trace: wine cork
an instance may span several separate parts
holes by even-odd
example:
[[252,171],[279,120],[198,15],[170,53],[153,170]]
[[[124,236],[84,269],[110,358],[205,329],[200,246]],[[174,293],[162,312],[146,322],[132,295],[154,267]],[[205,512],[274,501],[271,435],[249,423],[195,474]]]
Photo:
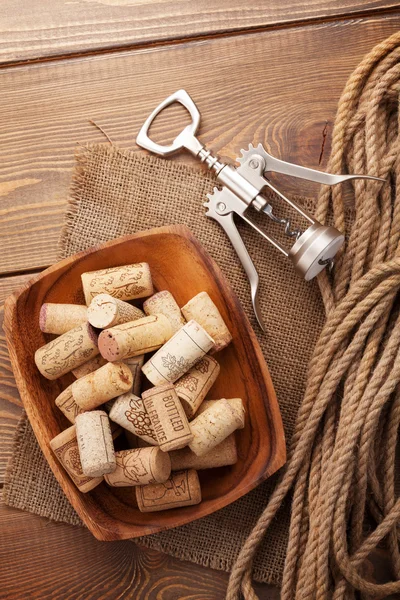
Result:
[[140,512],[152,512],[199,504],[201,501],[201,491],[199,479],[196,471],[192,469],[172,473],[171,477],[164,483],[141,486],[136,487],[136,498]]
[[93,489],[103,481],[103,476],[93,478],[84,474],[82,468],[78,447],[75,424],[59,434],[50,441],[50,447],[61,464],[67,472],[79,490],[84,493],[88,492]]
[[80,413],[76,418],[76,432],[80,457],[82,468],[84,474],[93,477],[98,477],[114,471],[116,467],[116,462],[110,423],[107,415],[103,410]]
[[86,362],[80,366],[72,370],[73,375],[78,379],[98,369],[106,364],[108,362],[100,355],[98,355]]
[[130,300],[138,298],[142,298],[153,294],[153,286],[149,266],[146,262],[137,264],[125,265],[84,273],[81,276],[86,305],[90,305],[91,301],[99,294],[104,293],[108,294],[120,300]]
[[146,300],[143,305],[143,310],[147,315],[162,314],[168,318],[171,324],[174,334],[185,324],[185,320],[175,299],[169,291],[164,290],[155,294]]
[[46,303],[42,305],[39,316],[39,324],[41,331],[47,333],[61,335],[82,324],[87,321],[87,307],[83,305],[67,304]]
[[[229,399],[225,399],[231,406],[236,413],[241,424],[237,429],[243,429],[245,425],[245,410],[243,402],[241,398],[231,398]],[[201,405],[198,410],[197,415],[199,415],[206,410],[215,403],[220,401],[216,400],[209,399],[204,401]]]
[[179,450],[175,450],[169,453],[171,461],[171,467],[173,471],[185,469],[191,469],[202,470],[212,468],[216,468],[235,464],[238,460],[235,434],[231,434],[213,449],[202,456],[198,456],[191,451],[190,448],[183,448]]
[[138,397],[132,393],[128,393],[118,397],[114,402],[109,414],[109,418],[113,421],[117,423],[125,429],[152,445],[157,445],[158,443],[150,418],[145,408],[143,399]]
[[91,302],[87,310],[87,319],[91,325],[97,328],[103,329],[127,322],[133,321],[146,316],[140,309],[128,303],[113,297],[108,294],[98,294]]
[[213,403],[192,421],[190,425],[194,438],[189,444],[189,448],[198,456],[202,456],[213,449],[234,431],[243,425],[243,418],[240,418],[237,411],[229,404],[225,398]]
[[43,346],[36,351],[34,359],[37,366],[42,375],[48,379],[53,380],[69,372],[84,363],[98,354],[97,339],[97,335],[91,325],[86,322],[67,332]]
[[122,363],[108,363],[99,369],[75,381],[71,386],[73,398],[80,408],[86,411],[94,409],[109,400],[129,391],[132,388],[133,378],[130,368]]
[[205,397],[215,381],[220,371],[220,367],[218,363],[213,357],[206,355],[179,379],[175,383],[175,389],[187,416],[190,420],[194,416]]
[[74,399],[72,393],[72,384],[59,394],[55,400],[56,405],[63,413],[71,423],[75,423],[75,417],[83,411],[77,404]]
[[111,473],[105,475],[105,480],[107,484],[113,487],[119,487],[134,486],[158,483],[163,483],[170,477],[171,471],[171,461],[169,455],[163,452],[157,447],[142,448],[123,450],[115,453],[116,461],[116,469]]
[[160,385],[167,382],[174,382],[178,379],[205,355],[214,346],[214,341],[196,321],[192,320],[187,323],[146,362],[141,370],[154,385]]
[[155,387],[143,392],[142,397],[160,448],[164,451],[168,451],[181,448],[187,445],[193,438],[191,430],[186,416],[178,397],[175,392],[173,384],[166,384],[166,385]]
[[217,307],[206,292],[200,292],[189,301],[181,310],[187,320],[194,319],[203,327],[214,340],[215,344],[214,351],[219,351],[228,345],[231,341],[232,337]]
[[[132,389],[128,390],[136,396],[140,396],[141,385],[142,375],[141,368],[143,365],[144,359],[144,355],[139,355],[139,356],[127,359],[124,359],[124,365],[125,363],[132,372],[133,380]],[[105,403],[105,410],[110,411],[116,400],[116,398],[114,398]]]
[[171,325],[168,319],[162,314],[150,316],[103,330],[99,337],[99,348],[102,355],[105,359],[111,362],[122,360],[154,351],[161,347],[173,334]]

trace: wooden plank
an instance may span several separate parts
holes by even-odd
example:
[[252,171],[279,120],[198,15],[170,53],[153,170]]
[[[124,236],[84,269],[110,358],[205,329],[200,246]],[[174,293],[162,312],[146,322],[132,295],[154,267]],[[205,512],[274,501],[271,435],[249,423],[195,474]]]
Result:
[[339,0],[334,3],[328,0],[276,0],[266,3],[262,0],[256,0],[247,4],[240,0],[229,0],[196,2],[192,0],[160,0],[156,1],[128,0],[77,0],[70,2],[59,0],[42,0],[33,3],[28,0],[3,0],[0,28],[0,65],[12,61],[21,61],[78,53],[91,52],[101,49],[119,48],[164,41],[227,33],[239,30],[274,26],[319,19],[336,18],[345,15],[360,15],[397,7],[399,3],[389,0]]
[[[1,597],[13,600],[24,598],[45,600],[50,599],[70,600],[80,598],[100,600],[120,598],[133,598],[137,600],[154,600],[161,598],[196,600],[210,598],[217,600],[224,598],[228,579],[227,574],[175,559],[153,550],[140,548],[130,541],[105,543],[97,541],[86,529],[58,523],[7,507],[0,503],[0,529],[2,533],[0,548],[0,581]],[[257,589],[262,600],[277,600],[279,596],[278,589],[265,585],[258,585]]]
[[[133,598],[137,600],[157,600],[161,598],[173,600],[222,600],[225,596],[228,574],[178,560],[153,550],[140,547],[129,541],[100,543],[86,529],[55,522],[32,514],[5,506],[0,497],[0,528],[1,532],[0,557],[0,581],[1,597],[10,600],[25,598],[43,600],[70,600],[80,598],[99,600],[113,600],[117,598]],[[392,580],[386,551],[376,549],[367,563],[367,576],[373,581],[380,583]],[[280,593],[278,588],[265,584],[256,584],[255,589],[259,600],[278,600]],[[396,595],[389,595],[386,600],[395,599]]]
[[[2,166],[0,181],[1,206],[0,211],[0,273],[15,273],[25,269],[40,269],[56,260],[57,243],[73,164],[73,153],[77,142],[100,141],[106,139],[88,121],[93,119],[102,125],[116,143],[125,148],[135,148],[134,139],[145,118],[158,102],[177,89],[184,87],[190,92],[202,111],[201,139],[223,156],[234,159],[242,146],[262,141],[276,156],[318,168],[325,135],[326,141],[320,167],[326,164],[336,106],[346,79],[365,53],[377,43],[400,28],[400,11],[390,16],[326,23],[311,27],[303,27],[258,33],[93,57],[11,68],[3,71],[0,93],[0,158]],[[175,111],[158,127],[159,139],[165,141],[181,128],[181,113]],[[316,194],[316,185],[294,180],[285,190]],[[190,161],[186,154],[175,159]]]
[[11,454],[11,447],[15,429],[22,411],[22,405],[13,375],[2,325],[4,313],[3,304],[6,297],[25,283],[33,276],[31,275],[24,275],[6,278],[0,278],[0,483],[3,483],[6,465]]

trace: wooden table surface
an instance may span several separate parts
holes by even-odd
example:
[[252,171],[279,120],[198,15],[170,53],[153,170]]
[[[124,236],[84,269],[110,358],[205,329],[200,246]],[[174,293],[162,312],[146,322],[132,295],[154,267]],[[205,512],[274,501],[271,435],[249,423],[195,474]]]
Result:
[[[188,0],[2,0],[0,12],[0,302],[35,273],[54,263],[77,143],[105,140],[90,120],[102,126],[117,145],[136,150],[134,136],[154,105],[181,86],[189,91],[202,110],[201,138],[220,155],[234,160],[240,148],[261,141],[278,157],[323,169],[328,158],[335,108],[345,81],[365,53],[400,27],[400,4],[386,0],[255,0],[249,4],[236,0],[202,1]],[[131,542],[100,543],[85,530],[57,523],[0,505],[0,597],[10,599],[124,598],[214,600],[224,598],[228,574],[182,562],[153,551],[140,549]],[[4,336],[0,333],[0,479],[2,483],[15,428],[22,408],[11,369]],[[182,113],[173,109],[157,128],[158,140],[165,141],[178,131]],[[313,184],[285,181],[286,191],[316,194]],[[278,598],[278,590],[266,585],[256,586],[261,599]],[[191,162],[185,155],[176,159]]]

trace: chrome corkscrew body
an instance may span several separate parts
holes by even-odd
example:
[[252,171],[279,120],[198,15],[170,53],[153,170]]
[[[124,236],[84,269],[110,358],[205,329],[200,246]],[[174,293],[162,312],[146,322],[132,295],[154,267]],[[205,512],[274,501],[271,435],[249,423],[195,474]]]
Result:
[[[328,265],[332,265],[333,258],[344,242],[344,236],[334,227],[323,225],[317,221],[302,207],[284,195],[265,178],[265,172],[275,172],[328,185],[333,185],[357,178],[385,181],[378,178],[365,175],[335,175],[307,168],[280,160],[267,153],[261,143],[255,148],[251,143],[246,151],[242,149],[238,167],[233,167],[223,162],[202,144],[195,135],[200,123],[200,114],[193,101],[185,90],[179,90],[164,100],[149,116],[142,127],[136,139],[138,145],[163,157],[185,148],[202,161],[215,175],[218,181],[222,185],[221,189],[215,187],[213,193],[207,195],[208,200],[205,204],[207,216],[214,219],[222,226],[232,243],[249,279],[254,312],[261,328],[265,329],[258,301],[259,276],[245,245],[235,225],[234,214],[238,215],[285,256],[291,260],[295,268],[307,281],[312,279]],[[165,108],[175,102],[182,104],[189,111],[192,121],[168,146],[160,145],[151,140],[148,134],[151,125],[158,114]],[[264,188],[268,188],[305,219],[310,224],[304,231],[292,228],[291,219],[287,217],[279,217],[274,214],[272,206],[261,193]],[[295,241],[289,250],[251,219],[252,210],[260,212],[279,225],[283,226],[285,236]]]

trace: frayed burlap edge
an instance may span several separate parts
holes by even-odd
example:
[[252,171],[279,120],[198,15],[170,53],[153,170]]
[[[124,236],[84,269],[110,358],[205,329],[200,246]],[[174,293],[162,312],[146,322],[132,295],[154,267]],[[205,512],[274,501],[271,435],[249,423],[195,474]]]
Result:
[[5,503],[8,504],[9,498],[9,483],[12,473],[14,469],[15,459],[15,450],[20,444],[25,434],[27,426],[30,424],[24,409],[15,429],[15,431],[11,447],[11,455],[7,463],[4,476],[4,484],[2,492],[2,497]]
[[39,507],[22,501],[17,489],[15,487],[15,482],[13,478],[14,471],[18,471],[20,467],[16,462],[18,457],[21,458],[16,451],[19,446],[25,442],[29,446],[31,438],[35,438],[35,447],[31,450],[40,454],[46,469],[51,473],[50,468],[37,442],[25,411],[23,412],[16,428],[12,444],[12,454],[6,467],[4,486],[2,492],[2,496],[5,504],[17,509],[25,511],[50,520],[55,523],[62,523],[74,526],[83,526],[83,522],[70,504],[61,488],[51,472],[52,481],[51,485],[57,486],[57,495],[60,501],[58,504],[56,499],[57,509],[55,510],[53,505],[45,503],[39,499]]
[[75,218],[78,213],[80,204],[82,191],[85,179],[85,173],[87,162],[87,154],[90,149],[89,144],[83,145],[78,144],[74,152],[75,160],[74,173],[71,181],[70,190],[67,207],[63,217],[62,227],[58,242],[58,247],[57,256],[59,260],[64,258],[62,248],[66,245],[66,240],[70,232],[73,228]]

